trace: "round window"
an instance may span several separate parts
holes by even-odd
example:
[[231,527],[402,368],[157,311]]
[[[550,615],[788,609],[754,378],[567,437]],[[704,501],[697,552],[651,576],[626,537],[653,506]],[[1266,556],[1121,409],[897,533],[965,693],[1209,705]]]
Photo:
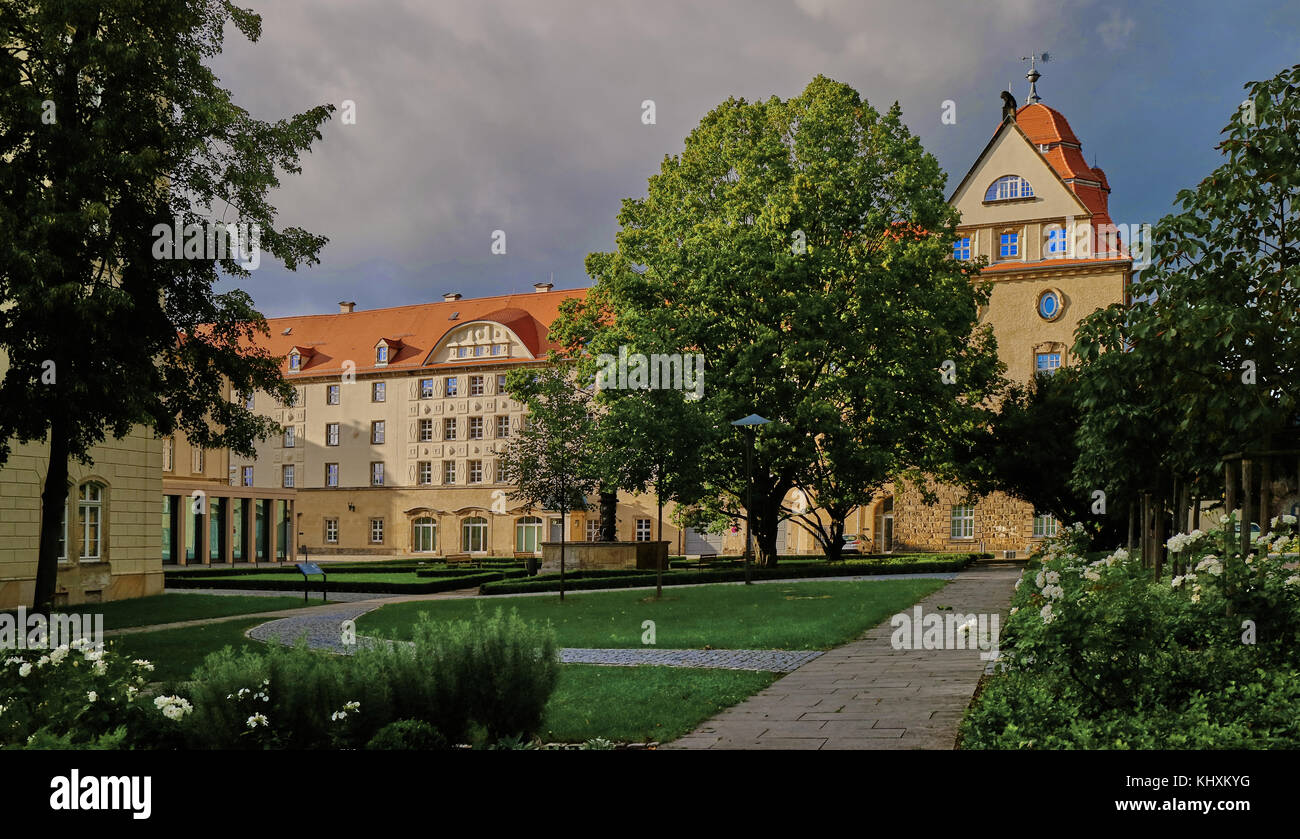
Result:
[[1048,290],[1041,294],[1038,301],[1038,312],[1041,317],[1046,320],[1053,320],[1060,314],[1061,308],[1061,302],[1059,294],[1053,290]]

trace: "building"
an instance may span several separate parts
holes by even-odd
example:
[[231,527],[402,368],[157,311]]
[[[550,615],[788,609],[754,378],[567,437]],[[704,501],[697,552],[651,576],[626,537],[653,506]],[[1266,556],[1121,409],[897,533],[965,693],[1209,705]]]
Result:
[[[295,562],[299,542],[291,528],[296,515],[294,489],[252,487],[250,472],[232,467],[228,448],[204,449],[192,445],[182,432],[161,439],[162,497],[161,561],[164,565],[227,564],[238,562]],[[229,391],[226,398],[236,398]]]
[[[92,464],[69,463],[68,489],[63,518],[55,606],[102,602],[161,593],[163,586],[157,513],[162,484],[160,442],[148,429],[136,428],[123,439],[110,439],[90,450]],[[15,444],[8,460],[0,469],[0,609],[33,605],[42,510],[41,499],[49,457],[48,443]],[[0,351],[0,376],[7,370],[7,357]]]
[[[988,258],[982,277],[993,283],[991,299],[981,313],[980,324],[991,324],[1009,377],[1021,382],[1068,365],[1078,321],[1100,308],[1127,301],[1133,266],[1110,217],[1108,203],[1110,188],[1104,171],[1086,164],[1081,143],[1062,113],[1043,104],[1036,91],[1037,71],[1031,71],[1029,102],[1017,109],[1012,99],[991,139],[956,188],[949,201],[962,214],[953,256],[959,259]],[[857,519],[860,534],[878,550],[992,551],[1021,553],[1056,532],[1057,522],[1049,515],[1037,515],[1030,505],[998,492],[966,505],[964,489],[941,487],[938,504],[926,506],[915,488],[882,494]]]
[[[505,375],[514,368],[544,363],[549,349],[548,328],[563,301],[583,298],[585,290],[554,291],[550,283],[538,283],[533,293],[470,299],[448,293],[441,302],[365,311],[346,301],[335,314],[268,319],[270,336],[262,340],[270,352],[285,359],[283,371],[297,393],[294,405],[281,405],[265,393],[253,394],[249,405],[285,427],[283,436],[259,445],[255,458],[230,457],[229,469],[249,491],[265,498],[276,492],[294,493],[288,517],[307,555],[540,554],[540,542],[560,539],[560,517],[554,512],[528,509],[509,497],[500,456],[523,422],[524,406],[505,394]],[[652,538],[654,500],[625,495],[620,504],[619,538],[631,541]],[[575,541],[595,541],[599,511],[571,513],[565,537]],[[664,538],[675,543],[682,535],[665,520]]]

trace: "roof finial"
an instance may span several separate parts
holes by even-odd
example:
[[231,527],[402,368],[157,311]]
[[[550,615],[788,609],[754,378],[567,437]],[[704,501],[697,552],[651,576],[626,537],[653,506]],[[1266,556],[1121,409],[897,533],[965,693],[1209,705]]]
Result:
[[1036,82],[1042,76],[1036,69],[1036,61],[1047,63],[1050,59],[1049,53],[1044,52],[1039,54],[1032,54],[1028,56],[1021,57],[1021,60],[1029,60],[1031,63],[1031,70],[1025,75],[1029,82],[1029,92],[1025,102],[1031,104],[1035,104],[1041,102],[1041,97],[1038,96],[1036,89]]

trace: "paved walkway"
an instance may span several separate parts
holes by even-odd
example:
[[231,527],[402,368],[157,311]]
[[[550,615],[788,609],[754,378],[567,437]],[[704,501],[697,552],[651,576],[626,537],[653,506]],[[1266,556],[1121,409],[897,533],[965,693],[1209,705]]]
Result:
[[[802,666],[759,693],[702,724],[695,731],[661,748],[693,749],[953,749],[959,724],[986,665],[978,650],[894,650],[890,642],[894,629],[887,620],[857,641],[841,646]],[[1015,581],[1021,573],[1019,568],[964,570],[946,587],[919,602],[924,614],[944,606],[959,614],[1000,613],[1004,623]]]

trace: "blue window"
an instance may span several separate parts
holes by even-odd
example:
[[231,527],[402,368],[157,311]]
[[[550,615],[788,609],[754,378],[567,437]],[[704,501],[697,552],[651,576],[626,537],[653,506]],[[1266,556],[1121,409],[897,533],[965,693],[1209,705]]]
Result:
[[1055,372],[1060,366],[1061,357],[1059,352],[1054,352],[1050,353],[1038,353],[1036,357],[1036,367],[1039,372],[1051,374]]
[[1048,233],[1048,254],[1051,256],[1064,256],[1066,253],[1066,232],[1064,228],[1051,228]]
[[300,370],[300,362],[301,358],[299,354],[295,353],[289,356],[289,367],[290,371],[296,371]]
[[1038,312],[1041,317],[1046,320],[1052,320],[1060,313],[1061,305],[1061,301],[1059,295],[1054,291],[1049,290],[1040,295],[1038,303]]
[[1000,256],[1004,258],[1018,256],[1018,233],[1003,233],[1000,237]]
[[970,237],[963,237],[956,240],[954,247],[954,258],[958,260],[969,260],[971,257],[971,246]]
[[388,360],[388,346],[385,344],[380,344],[376,350],[376,364],[386,364]]
[[997,201],[1033,197],[1034,193],[1028,181],[1017,175],[1009,175],[1000,178],[990,185],[986,192],[985,201]]

